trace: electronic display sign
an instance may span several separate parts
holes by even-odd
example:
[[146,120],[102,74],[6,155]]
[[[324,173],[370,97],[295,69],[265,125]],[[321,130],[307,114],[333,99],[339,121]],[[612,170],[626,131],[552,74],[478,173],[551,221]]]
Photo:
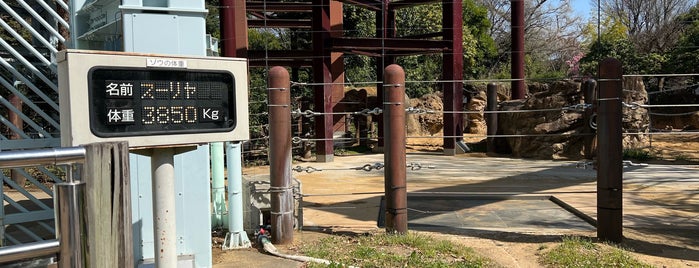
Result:
[[222,141],[240,141],[249,139],[247,64],[245,59],[210,57],[190,57],[98,51],[69,50],[59,53],[59,95],[61,123],[61,142],[63,146],[74,146],[95,142],[117,140],[128,140],[130,147],[148,147],[173,146]]
[[236,116],[234,107],[235,101],[235,87],[233,74],[227,72],[151,70],[125,68],[95,67],[90,71],[89,92],[89,106],[91,110],[90,126],[93,133],[99,137],[131,136],[207,132],[226,132],[235,128]]

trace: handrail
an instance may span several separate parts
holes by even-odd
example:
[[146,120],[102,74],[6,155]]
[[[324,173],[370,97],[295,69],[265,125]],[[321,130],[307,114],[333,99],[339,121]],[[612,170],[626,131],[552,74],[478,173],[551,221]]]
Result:
[[0,152],[0,168],[6,168],[23,167],[43,165],[57,165],[66,164],[83,163],[85,158],[86,152],[84,147],[68,147],[64,148],[56,148],[32,150],[26,150],[6,151]]
[[4,247],[0,247],[0,264],[12,262],[26,259],[30,259],[45,256],[58,254],[60,249],[58,240],[54,239],[50,240],[36,242]]

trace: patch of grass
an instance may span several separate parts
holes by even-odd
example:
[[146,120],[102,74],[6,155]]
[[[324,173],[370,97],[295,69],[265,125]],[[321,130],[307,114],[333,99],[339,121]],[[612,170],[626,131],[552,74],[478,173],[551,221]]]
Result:
[[545,252],[540,258],[540,262],[549,267],[642,267],[653,267],[635,259],[626,251],[613,245],[601,244],[596,244],[587,239],[576,237],[566,237],[561,244],[554,247],[549,251]]
[[455,244],[449,241],[441,240],[425,235],[410,233],[405,235],[397,235],[383,234],[356,236],[331,236],[310,244],[302,245],[300,251],[304,255],[331,260],[333,265],[311,264],[307,267],[342,267],[342,265],[349,265],[361,267],[468,267],[486,267],[490,262],[486,259],[475,254],[473,250],[465,246]]
[[646,150],[635,148],[629,148],[623,150],[623,159],[630,160],[645,161],[652,160],[656,158],[652,153]]
[[676,161],[692,161],[691,157],[686,154],[680,153],[674,157],[675,162]]
[[346,156],[363,154],[371,152],[371,148],[367,146],[362,145],[358,145],[358,146],[336,148],[334,151],[334,155],[339,156]]

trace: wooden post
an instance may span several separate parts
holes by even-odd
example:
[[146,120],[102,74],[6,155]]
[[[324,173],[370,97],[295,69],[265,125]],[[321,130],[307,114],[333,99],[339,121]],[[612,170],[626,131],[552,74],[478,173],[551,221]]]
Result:
[[623,187],[622,142],[622,65],[617,59],[607,59],[600,62],[599,73],[598,126],[598,159],[597,182],[597,210],[598,220],[597,233],[600,240],[620,243],[623,237],[622,232],[623,213],[622,206],[623,201],[622,194]]
[[129,164],[129,151],[127,142],[92,143],[85,146],[86,156],[82,181],[86,181],[86,210],[89,256],[89,267],[134,267],[132,228],[131,215],[130,175]]

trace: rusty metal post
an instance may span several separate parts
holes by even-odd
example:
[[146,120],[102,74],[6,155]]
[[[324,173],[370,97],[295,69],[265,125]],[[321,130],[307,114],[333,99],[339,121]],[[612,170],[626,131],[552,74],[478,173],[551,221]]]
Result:
[[[584,151],[583,151],[585,159],[592,160],[595,154],[595,136],[596,130],[592,126],[593,121],[595,112],[594,109],[586,109],[583,115],[584,129],[584,133],[591,135],[584,137]],[[584,102],[588,105],[592,105],[596,103],[597,99],[596,89],[597,83],[594,79],[589,79],[583,82],[582,86],[584,97]]]
[[383,104],[384,118],[384,130],[386,139],[384,159],[385,165],[385,191],[386,211],[385,224],[387,232],[403,234],[407,233],[407,205],[406,170],[406,153],[405,149],[406,141],[406,123],[405,100],[405,72],[400,66],[393,64],[385,68],[384,73],[384,100]]
[[[396,25],[395,21],[396,17],[395,10],[389,7],[390,1],[386,0],[381,0],[381,10],[375,11],[376,36],[377,38],[381,39],[396,38]],[[389,51],[383,51],[376,59],[376,72],[378,81],[386,81],[384,75],[383,77],[385,68],[392,64],[394,64],[396,60],[396,56],[392,55]],[[372,150],[375,152],[384,152],[386,134],[385,133],[383,117],[377,116],[375,121],[372,117],[372,120],[377,122],[377,146]],[[384,88],[381,87],[377,89],[377,102],[382,103],[385,101],[384,96]]]
[[237,57],[246,58],[247,56],[248,39],[247,30],[246,1],[224,0],[219,0],[220,29],[221,31],[222,55],[226,57]]
[[606,59],[600,63],[599,72],[599,82],[600,86],[598,104],[598,159],[597,182],[597,207],[598,221],[597,232],[600,240],[618,243],[622,242],[622,200],[623,179],[622,154],[622,65],[617,59]]
[[[23,121],[20,116],[20,115],[14,112],[10,109],[8,109],[8,118],[11,124],[15,126],[18,130],[23,130]],[[27,179],[18,172],[12,169],[10,171],[11,179],[20,186],[24,187]],[[13,94],[9,96],[9,102],[18,110],[22,112],[23,102],[19,96]],[[21,139],[21,133],[15,132],[11,132],[10,139],[14,140]]]
[[512,41],[511,50],[511,78],[513,79],[511,82],[511,99],[525,99],[525,91],[526,85],[524,80],[525,76],[525,42],[524,38],[525,34],[525,9],[524,0],[511,0],[511,37]]
[[485,118],[487,130],[487,136],[486,140],[487,148],[487,153],[490,154],[496,153],[495,144],[495,140],[494,136],[497,134],[498,124],[498,114],[494,112],[497,111],[498,100],[497,99],[497,92],[499,85],[495,83],[489,83],[487,86],[487,100],[486,109]]
[[463,100],[463,58],[463,10],[462,1],[442,1],[442,39],[449,42],[448,49],[443,54],[443,58],[442,79],[450,81],[442,84],[443,88],[443,102],[444,106],[443,121],[444,122],[443,133],[445,137],[443,140],[443,150],[445,155],[454,155],[466,152],[462,147],[457,145],[463,142],[464,125],[463,120]]
[[272,242],[276,244],[285,244],[293,241],[293,224],[294,220],[293,209],[293,195],[291,183],[291,122],[290,89],[290,79],[288,71],[284,68],[279,66],[275,66],[270,69],[269,74],[268,103],[270,132],[270,144],[269,155],[270,165],[271,221],[271,229]]
[[333,86],[333,81],[331,72],[332,66],[332,60],[329,54],[331,41],[330,0],[312,0],[312,42],[313,50],[324,55],[321,57],[313,57],[313,76],[314,82],[319,83],[313,87],[313,97],[315,112],[323,114],[314,118],[316,145],[316,162],[332,162],[334,158],[333,125],[333,98],[332,94]]

